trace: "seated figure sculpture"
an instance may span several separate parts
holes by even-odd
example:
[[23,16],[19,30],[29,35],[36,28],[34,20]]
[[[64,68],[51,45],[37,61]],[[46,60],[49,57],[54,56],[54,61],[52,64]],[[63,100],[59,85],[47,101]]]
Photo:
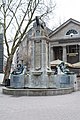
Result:
[[11,73],[14,75],[18,75],[22,73],[24,69],[23,65],[19,64],[18,64],[16,69]]
[[11,78],[10,82],[10,86],[14,88],[23,88],[24,86],[25,78],[26,70],[26,66],[24,66],[20,64],[18,64],[16,69],[11,73],[10,80]]
[[66,63],[62,62],[60,64],[56,66],[56,74],[71,74],[73,73],[68,70],[70,69],[67,69],[65,64]]

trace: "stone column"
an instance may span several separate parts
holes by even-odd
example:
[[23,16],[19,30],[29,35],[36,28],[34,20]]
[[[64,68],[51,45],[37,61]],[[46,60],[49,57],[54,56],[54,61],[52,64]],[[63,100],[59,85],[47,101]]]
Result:
[[32,39],[31,44],[31,68],[29,69],[34,70],[34,41]]
[[[79,63],[80,61],[80,44],[78,44],[79,46],[79,50],[78,54],[79,58]],[[80,74],[80,70],[79,68],[79,72]]]
[[54,59],[54,54],[53,47],[51,47],[50,50],[50,61],[53,61]]
[[80,61],[80,43],[79,46],[79,55],[78,53],[79,59],[79,63]]
[[42,61],[41,59],[42,63],[42,68],[45,69],[47,68],[47,52],[46,54],[47,51],[46,40],[42,40]]
[[67,60],[66,48],[66,46],[63,46],[63,61],[66,62]]
[[50,66],[50,41],[49,44],[49,54],[48,52],[49,58],[49,68]]

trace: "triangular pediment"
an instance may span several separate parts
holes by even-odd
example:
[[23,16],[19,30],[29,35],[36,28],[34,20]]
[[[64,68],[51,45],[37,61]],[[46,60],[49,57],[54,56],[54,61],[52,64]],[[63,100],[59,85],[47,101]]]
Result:
[[[80,22],[77,21],[71,18],[68,20],[60,26],[50,33],[49,36],[51,39],[59,39],[64,38],[65,39],[67,37],[71,37],[70,34],[68,36],[67,32],[69,32],[73,30],[74,35],[72,36],[75,37],[80,37]],[[76,35],[76,33],[77,33],[77,34]]]

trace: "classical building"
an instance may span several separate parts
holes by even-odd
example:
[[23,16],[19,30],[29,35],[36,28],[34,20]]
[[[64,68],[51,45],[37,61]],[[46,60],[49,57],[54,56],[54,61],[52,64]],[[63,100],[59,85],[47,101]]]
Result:
[[51,51],[51,61],[58,59],[69,62],[69,63],[73,63],[72,64],[80,61],[80,22],[77,21],[71,18],[68,20],[56,29],[49,34],[50,39],[51,39],[50,43]]
[[31,46],[31,42],[29,38],[28,40],[29,35],[26,35],[21,43],[18,48],[16,52],[14,60],[15,65],[15,69],[16,68],[18,64],[24,64],[25,66],[29,66],[30,64],[30,60]]

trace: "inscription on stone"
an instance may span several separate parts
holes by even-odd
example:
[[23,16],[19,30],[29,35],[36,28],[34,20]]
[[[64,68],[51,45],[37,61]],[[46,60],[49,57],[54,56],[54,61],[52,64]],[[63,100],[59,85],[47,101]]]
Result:
[[40,70],[41,68],[41,41],[39,40],[40,41],[35,41],[34,44],[35,44],[34,51],[35,55],[34,57],[35,61],[34,59],[34,65],[36,70]]

